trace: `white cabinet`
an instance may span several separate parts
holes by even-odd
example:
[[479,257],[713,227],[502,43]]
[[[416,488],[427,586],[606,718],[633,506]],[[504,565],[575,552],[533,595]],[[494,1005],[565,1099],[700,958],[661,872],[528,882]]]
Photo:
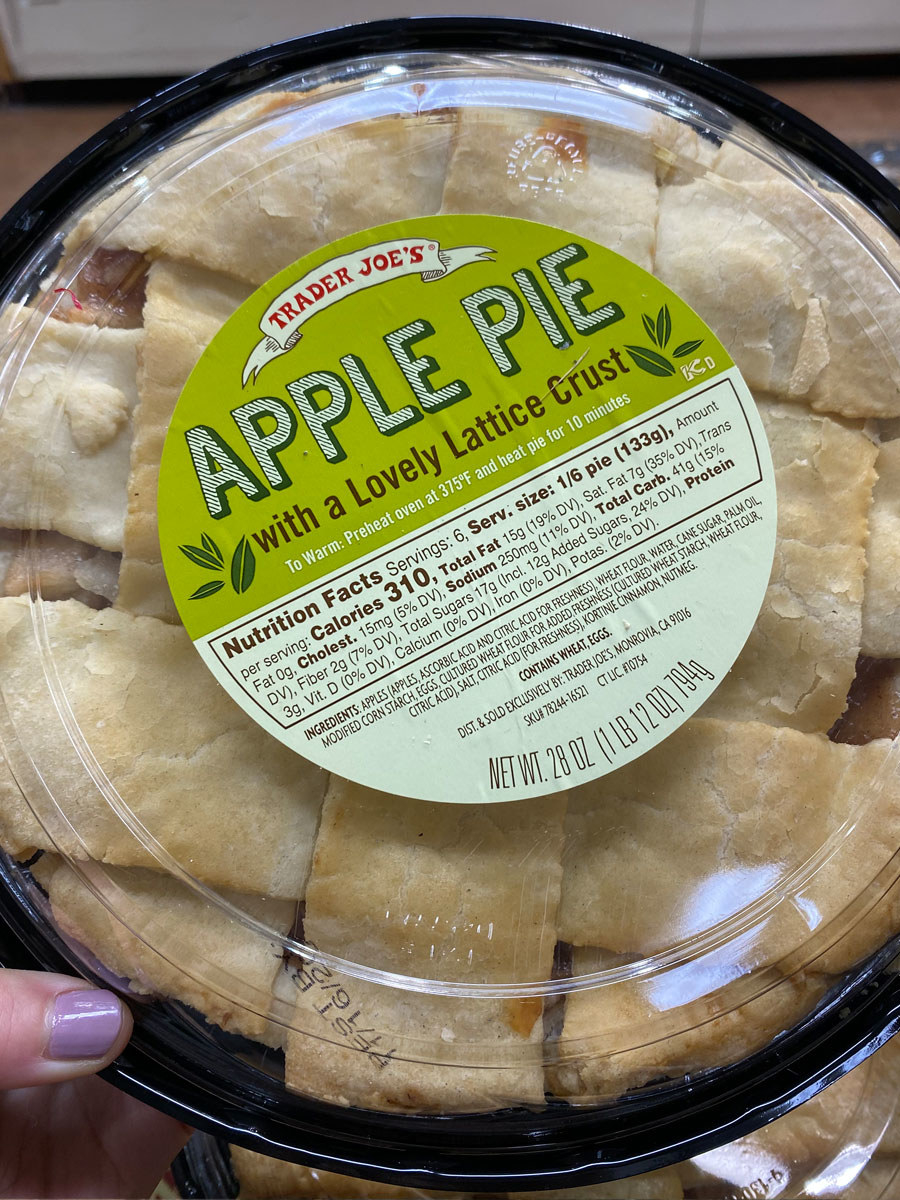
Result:
[[786,54],[839,54],[896,52],[900,47],[900,0],[787,0],[776,4],[770,0],[704,0],[697,53],[701,58],[745,56],[776,56]]
[[184,74],[203,68],[245,50],[330,27],[393,16],[455,14],[507,15],[609,29],[684,53],[691,52],[697,0],[361,0],[329,0],[325,3],[302,0],[0,0],[0,24],[15,73],[22,79]]
[[676,51],[702,57],[900,51],[900,0],[691,0],[326,0],[0,0],[0,26],[14,72],[23,79],[186,74],[256,46],[348,23],[412,14],[503,15],[553,20],[615,31]]

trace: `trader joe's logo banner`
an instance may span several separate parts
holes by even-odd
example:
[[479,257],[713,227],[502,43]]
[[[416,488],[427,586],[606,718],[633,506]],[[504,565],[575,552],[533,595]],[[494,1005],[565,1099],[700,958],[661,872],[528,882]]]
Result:
[[382,242],[337,256],[307,272],[301,278],[290,284],[269,304],[258,326],[265,337],[254,347],[244,366],[242,380],[245,386],[251,378],[255,379],[266,364],[294,347],[302,336],[299,328],[313,316],[341,300],[366,289],[399,278],[418,275],[423,283],[440,279],[464,266],[489,259],[493,251],[483,246],[462,246],[443,250],[437,241],[427,236],[399,238]]

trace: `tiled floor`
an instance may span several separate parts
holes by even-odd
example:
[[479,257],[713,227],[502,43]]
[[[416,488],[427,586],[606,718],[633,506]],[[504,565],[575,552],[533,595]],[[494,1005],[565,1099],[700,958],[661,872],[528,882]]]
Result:
[[[126,105],[74,105],[70,106],[0,106],[0,214],[4,211],[48,169],[81,142],[121,112]],[[763,85],[765,89],[819,123],[846,141],[855,142],[900,138],[900,79],[879,79],[769,82]]]

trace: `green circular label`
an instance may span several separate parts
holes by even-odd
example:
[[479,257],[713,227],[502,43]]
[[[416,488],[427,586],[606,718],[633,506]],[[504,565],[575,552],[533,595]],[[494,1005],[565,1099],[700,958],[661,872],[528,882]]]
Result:
[[163,565],[183,623],[218,681],[263,727],[302,755],[347,778],[399,795],[454,802],[504,801],[573,787],[632,760],[673,732],[719,686],[755,623],[773,563],[776,509],[772,461],[753,398],[725,349],[693,311],[654,277],[610,250],[561,230],[512,218],[458,215],[421,218],[362,231],[299,260],[253,294],[222,328],[194,368],[173,415],[162,456],[158,506]]

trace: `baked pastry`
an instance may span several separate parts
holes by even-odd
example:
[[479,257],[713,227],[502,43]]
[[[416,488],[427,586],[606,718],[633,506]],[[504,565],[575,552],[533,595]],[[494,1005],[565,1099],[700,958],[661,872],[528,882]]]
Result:
[[[100,868],[87,861],[71,867],[49,852],[32,866],[32,874],[47,894],[53,919],[68,939],[85,948],[134,993],[149,995],[170,994],[225,1030],[275,1046],[281,1045],[281,1030],[269,1020],[273,979],[281,967],[281,939],[292,930],[296,914],[296,902],[243,895],[223,889],[220,895],[231,908],[226,909],[166,873],[135,868]],[[233,919],[236,909],[255,922],[256,927]],[[259,927],[272,929],[271,941],[259,936]],[[187,952],[193,960],[189,972],[181,967]]]
[[0,659],[7,720],[16,731],[11,755],[26,745],[39,762],[40,784],[29,761],[10,762],[20,779],[31,783],[28,802],[14,785],[7,787],[3,815],[4,845],[57,849],[77,859],[91,858],[120,867],[161,865],[158,857],[168,855],[204,883],[296,900],[302,895],[311,860],[326,775],[275,744],[215,685],[182,630],[151,618],[135,618],[108,607],[99,613],[73,600],[43,604],[46,636],[59,670],[58,685],[75,720],[88,741],[99,778],[116,779],[116,792],[111,800],[85,772],[83,759],[55,715],[53,696],[46,691],[32,631],[28,597],[0,599]]
[[160,258],[153,262],[148,272],[143,317],[144,334],[138,380],[140,401],[134,416],[130,471],[117,606],[136,615],[154,616],[173,622],[179,621],[162,566],[157,526],[156,509],[160,457],[168,425],[183,386],[206,345],[251,290],[245,285],[192,265]]
[[[51,529],[104,550],[122,550],[124,509],[123,500],[128,478],[132,415],[137,399],[136,367],[142,331],[51,320],[45,323],[29,349],[4,408],[4,441],[7,458],[0,489],[0,525],[15,529]],[[0,315],[0,339],[12,337],[27,314],[15,304]],[[30,337],[30,324],[22,335]]]
[[[415,801],[375,793],[332,777],[322,814],[305,902],[304,933],[318,950],[382,972],[464,984],[537,983],[550,978],[556,941],[555,916],[559,900],[564,797],[499,805],[456,806]],[[476,1111],[543,1102],[543,1004],[540,996],[470,996],[463,1007],[451,996],[389,987],[329,970],[327,982],[316,986],[312,964],[298,964],[287,971],[295,989],[294,1030],[288,1035],[285,1072],[288,1085],[337,1102],[411,1111]],[[355,1026],[337,1046],[327,1035],[337,1013],[332,1007],[322,1014],[322,998],[336,991],[349,997],[346,1009],[359,1010]],[[357,1029],[392,1032],[367,1035],[372,1043],[360,1064]],[[483,1047],[496,1065],[489,1069],[472,1061],[472,1045]],[[361,864],[348,874],[348,863]]]

